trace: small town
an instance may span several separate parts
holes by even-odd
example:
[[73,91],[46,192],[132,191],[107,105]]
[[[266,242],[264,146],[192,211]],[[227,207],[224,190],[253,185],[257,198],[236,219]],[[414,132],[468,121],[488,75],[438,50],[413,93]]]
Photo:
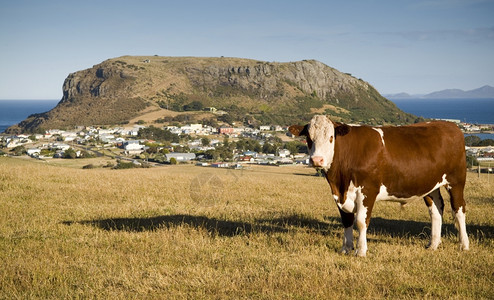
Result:
[[[223,125],[216,127],[200,124],[192,124],[157,127],[136,124],[132,127],[78,127],[73,130],[50,129],[43,134],[0,135],[0,155],[20,156],[25,155],[39,160],[56,159],[69,159],[99,157],[105,156],[116,159],[119,164],[125,164],[129,167],[156,166],[165,164],[194,163],[199,166],[206,166],[222,168],[242,168],[249,164],[268,165],[278,166],[309,163],[305,141],[293,138],[287,127],[278,125],[253,127]],[[470,146],[466,146],[468,162],[470,167],[484,163],[494,162],[494,145]],[[465,134],[493,131],[492,125],[479,125],[463,123],[458,120],[447,120],[458,124]]]
[[[80,127],[74,130],[64,130],[54,129],[48,130],[43,134],[34,134],[6,135],[0,136],[0,155],[8,155],[17,156],[26,155],[36,159],[67,158],[84,158],[102,156],[109,156],[119,160],[131,162],[136,166],[140,166],[144,163],[149,166],[156,166],[162,164],[191,163],[196,161],[197,165],[226,168],[239,168],[248,163],[267,165],[308,164],[308,158],[304,144],[291,138],[286,127],[278,126],[262,126],[258,128],[223,126],[216,128],[201,124],[189,124],[181,126],[166,126],[158,128],[152,126],[136,125],[132,127]],[[159,137],[165,132],[166,137]]]

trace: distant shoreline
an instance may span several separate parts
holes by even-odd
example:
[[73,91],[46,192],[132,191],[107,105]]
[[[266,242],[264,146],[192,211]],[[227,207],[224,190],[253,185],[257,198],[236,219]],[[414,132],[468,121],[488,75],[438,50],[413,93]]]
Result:
[[479,125],[494,125],[494,99],[482,98],[464,98],[442,99],[414,99],[389,99],[394,103],[403,111],[421,117],[428,119],[443,119],[458,120],[463,123]]
[[[409,113],[429,119],[454,119],[471,124],[494,126],[494,99],[489,100],[485,99],[390,99],[402,110]],[[44,100],[40,99],[36,100],[24,99],[15,100],[5,99],[0,99],[0,105],[5,105],[0,107],[0,135],[9,127],[22,121],[31,114],[44,112],[54,107],[60,101],[52,99]],[[464,134],[469,135],[481,135],[485,134],[494,135],[494,131],[465,131]],[[443,103],[451,101],[457,105],[452,106],[450,105],[445,107]],[[8,103],[24,104],[13,106],[4,106]],[[440,113],[448,113],[449,110],[453,115],[440,115]],[[476,122],[475,119],[481,119],[489,122]],[[470,115],[475,112],[478,115]],[[477,103],[483,104],[479,107]]]

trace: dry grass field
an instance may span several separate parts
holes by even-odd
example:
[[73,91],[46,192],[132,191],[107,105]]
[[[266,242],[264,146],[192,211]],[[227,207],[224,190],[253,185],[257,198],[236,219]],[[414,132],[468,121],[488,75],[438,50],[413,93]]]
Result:
[[342,230],[336,208],[328,195],[328,186],[324,179],[312,176],[313,170],[302,167],[254,167],[248,170],[232,170],[205,168],[188,165],[168,166],[146,169],[114,170],[100,168],[87,170],[37,161],[0,157],[0,299],[130,299],[430,299],[494,299],[494,180],[470,175],[466,189],[467,205],[467,227],[471,243],[471,251],[459,252],[450,210],[446,210],[443,231],[443,242],[436,252],[425,250],[430,233],[430,223],[427,209],[421,200],[403,207],[395,203],[377,203],[369,231],[369,251],[366,259],[339,254]]

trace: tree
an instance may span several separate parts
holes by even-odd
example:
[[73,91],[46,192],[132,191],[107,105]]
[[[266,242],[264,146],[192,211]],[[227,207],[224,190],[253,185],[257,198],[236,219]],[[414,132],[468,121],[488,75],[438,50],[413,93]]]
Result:
[[215,149],[209,149],[211,150],[207,150],[204,154],[206,158],[215,161],[219,159],[220,157],[220,152]]
[[24,146],[22,144],[21,146],[17,146],[10,151],[14,153],[14,156],[20,156],[26,153],[27,153],[27,152]]
[[284,148],[290,151],[290,153],[298,153],[298,148],[296,142],[287,142],[286,144],[285,142]]
[[229,145],[229,138],[226,136],[225,136],[223,141],[223,145],[224,147],[228,147]]
[[205,146],[209,146],[210,144],[210,139],[207,137],[203,137],[201,140],[202,145]]
[[244,151],[246,150],[248,146],[247,145],[247,141],[245,139],[241,138],[236,142],[236,149],[241,150],[239,151]]
[[148,127],[139,129],[138,136],[139,138],[146,139],[151,139],[159,141],[167,141],[171,142],[178,143],[180,140],[179,136],[170,132],[169,130],[165,130],[152,126]]
[[292,153],[307,153],[307,147],[304,143],[297,141],[293,141],[285,143],[284,147],[290,151]]
[[175,165],[177,164],[177,162],[176,158],[172,157],[171,157],[169,161],[170,161],[170,164]]
[[467,155],[466,158],[467,163],[467,167],[470,168],[474,166],[478,166],[479,164],[477,158],[473,156],[469,155]]
[[150,154],[157,153],[158,151],[158,145],[154,143],[149,143],[145,145],[148,146],[148,149],[145,151]]
[[494,140],[492,139],[483,139],[485,140],[482,140],[476,145],[479,146],[483,147],[488,146],[494,146]]
[[77,156],[76,151],[72,148],[68,148],[70,149],[65,150],[63,156],[61,157],[68,159],[73,159],[77,158]]
[[465,137],[465,145],[470,146],[474,146],[481,142],[481,138],[477,136],[473,135],[470,135]]
[[218,123],[216,119],[214,118],[207,119],[205,118],[200,122],[204,125],[206,125],[214,128],[218,127]]
[[95,155],[84,150],[83,149],[80,153],[80,157],[83,158],[91,158],[95,157]]
[[235,120],[234,119],[230,114],[225,114],[223,115],[218,117],[218,121],[223,121],[221,122],[227,123],[231,125],[232,125],[232,122],[233,124]]
[[262,147],[259,142],[259,141],[253,139],[249,139],[248,142],[249,146],[248,144],[249,149],[247,149],[256,152],[260,152],[262,151]]
[[266,142],[266,144],[265,142],[262,148],[262,151],[263,153],[276,154],[278,147],[270,143]]
[[203,104],[199,101],[194,101],[186,105],[184,105],[183,110],[186,111],[201,111],[203,108]]

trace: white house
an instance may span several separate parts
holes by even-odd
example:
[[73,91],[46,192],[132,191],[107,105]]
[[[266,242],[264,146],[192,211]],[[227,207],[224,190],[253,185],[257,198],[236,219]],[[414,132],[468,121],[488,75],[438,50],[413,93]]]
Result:
[[51,148],[55,150],[59,150],[64,151],[69,149],[70,147],[70,145],[62,143],[53,143],[49,146],[51,146]]
[[101,135],[106,135],[115,133],[116,129],[112,128],[108,129],[98,129],[98,134]]
[[100,134],[100,138],[103,142],[107,143],[111,142],[115,140],[115,136],[112,134],[106,133],[104,134]]
[[124,148],[126,156],[127,155],[134,155],[141,154],[144,150],[144,145],[142,145],[136,140],[132,140],[130,141],[126,141],[124,144]]
[[140,129],[142,128],[146,128],[146,126],[139,125],[135,125],[133,128],[129,129],[130,128],[125,128],[125,131],[127,131],[127,135],[132,136],[137,136]]
[[188,124],[186,125],[181,127],[181,132],[185,134],[196,133],[201,133],[203,128],[202,124]]
[[177,162],[181,162],[188,161],[195,159],[196,157],[195,153],[183,153],[173,152],[171,153],[165,154],[167,161],[170,161],[171,158],[175,158]]
[[45,132],[51,135],[59,134],[59,135],[65,132],[65,131],[58,129],[51,129]]
[[41,151],[40,149],[36,148],[29,148],[31,149],[27,149],[27,154],[30,156],[39,156],[39,155]]
[[6,149],[7,148],[14,148],[18,146],[22,145],[21,140],[18,138],[9,138],[11,139],[7,139]]
[[182,133],[182,129],[176,126],[168,126],[164,128],[166,129],[171,132],[171,133],[180,135]]
[[281,158],[285,158],[290,156],[290,151],[286,149],[281,149],[277,152],[280,152],[278,153]]

